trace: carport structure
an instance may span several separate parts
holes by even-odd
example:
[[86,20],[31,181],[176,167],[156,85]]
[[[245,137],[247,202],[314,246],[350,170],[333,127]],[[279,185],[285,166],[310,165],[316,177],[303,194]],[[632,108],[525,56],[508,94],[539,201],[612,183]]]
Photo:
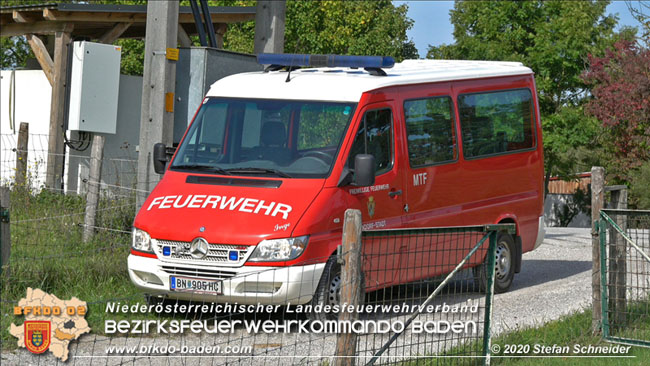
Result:
[[[68,46],[71,40],[84,39],[110,44],[119,38],[134,38],[143,39],[145,35],[147,12],[147,5],[70,4],[47,3],[0,7],[0,37],[26,36],[34,54],[52,87],[51,111],[50,118],[46,186],[57,189],[62,179],[64,144],[63,135],[65,92],[65,83],[67,75]],[[210,7],[210,16],[218,47],[222,47],[227,24],[251,20],[255,19],[256,7]],[[199,33],[191,7],[184,6],[179,8],[178,23],[178,43],[185,47],[191,46],[190,36]]]

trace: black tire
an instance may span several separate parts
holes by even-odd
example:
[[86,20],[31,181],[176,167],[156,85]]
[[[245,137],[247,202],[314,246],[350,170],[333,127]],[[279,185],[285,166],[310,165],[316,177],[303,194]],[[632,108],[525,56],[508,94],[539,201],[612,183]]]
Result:
[[[508,291],[513,282],[515,271],[515,257],[516,253],[514,239],[510,234],[503,232],[499,232],[497,238],[497,243],[495,263],[495,274],[494,289],[495,293],[503,293]],[[487,255],[483,264],[473,268],[474,280],[482,292],[487,292]]]
[[[340,305],[340,299],[341,271],[341,266],[338,262],[336,256],[332,256],[328,260],[323,271],[321,278],[318,284],[314,295],[310,304],[311,304],[313,308],[320,304],[325,305]],[[307,314],[308,319],[322,321],[338,319],[338,312],[332,312],[312,311]]]

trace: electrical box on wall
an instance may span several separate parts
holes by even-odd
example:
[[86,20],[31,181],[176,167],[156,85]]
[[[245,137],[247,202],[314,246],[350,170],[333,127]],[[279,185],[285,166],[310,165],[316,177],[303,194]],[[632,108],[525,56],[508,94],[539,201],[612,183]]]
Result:
[[67,129],[71,130],[101,133],[115,134],[116,128],[120,71],[121,47],[117,46],[81,41],[83,42],[73,42],[69,51],[71,54],[69,86],[68,122]]

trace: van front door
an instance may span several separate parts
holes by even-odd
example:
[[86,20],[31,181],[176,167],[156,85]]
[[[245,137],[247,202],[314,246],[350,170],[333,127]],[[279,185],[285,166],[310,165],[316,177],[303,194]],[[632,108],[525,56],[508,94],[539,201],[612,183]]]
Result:
[[[354,157],[358,154],[371,154],[375,157],[376,167],[376,176],[374,185],[366,187],[349,186],[345,188],[349,196],[350,206],[361,210],[364,230],[395,228],[401,227],[403,223],[402,219],[404,211],[404,169],[396,152],[401,151],[400,145],[401,137],[395,133],[402,130],[395,127],[396,121],[391,104],[386,102],[374,103],[365,107],[354,137],[354,141],[350,150],[347,164],[349,169],[354,170]],[[366,280],[366,285],[369,290],[389,285],[396,281],[400,263],[400,245],[398,240],[383,240],[368,247],[364,247]]]

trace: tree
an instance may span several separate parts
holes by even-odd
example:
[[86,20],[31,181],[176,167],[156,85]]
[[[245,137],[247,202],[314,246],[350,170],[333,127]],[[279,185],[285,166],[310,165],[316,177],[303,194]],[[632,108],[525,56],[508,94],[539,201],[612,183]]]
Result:
[[[370,1],[290,1],[286,2],[285,41],[285,53],[339,54],[358,55],[378,55],[395,57],[398,61],[407,58],[418,58],[417,50],[412,41],[408,39],[406,32],[412,27],[413,21],[407,17],[407,5],[394,6],[390,0]],[[236,51],[249,53],[253,52],[254,21],[243,23],[231,24],[224,40],[224,48]]]
[[586,109],[588,113],[601,121],[607,136],[607,146],[616,158],[612,162],[608,170],[618,181],[629,181],[629,173],[650,159],[650,49],[642,47],[640,43],[627,40],[620,40],[601,57],[595,56],[589,56],[589,69],[583,73],[584,80],[590,86],[593,97],[587,104]]
[[642,1],[638,0],[633,2],[629,0],[626,0],[626,4],[631,14],[641,25],[642,29],[642,33],[641,37],[645,40],[645,46],[650,48],[650,42],[647,41],[650,40],[650,1]]
[[429,48],[427,58],[519,61],[531,68],[535,73],[544,133],[545,161],[547,182],[551,175],[570,176],[576,168],[571,154],[592,143],[595,132],[593,119],[583,116],[581,104],[588,94],[586,84],[581,77],[589,54],[600,54],[613,40],[616,17],[604,15],[609,1],[581,1],[575,2],[553,1],[491,2],[457,1],[451,12],[451,21],[454,26],[455,44]]
[[28,43],[25,37],[0,37],[0,69],[7,69],[25,67],[27,58],[33,58],[34,56]]

